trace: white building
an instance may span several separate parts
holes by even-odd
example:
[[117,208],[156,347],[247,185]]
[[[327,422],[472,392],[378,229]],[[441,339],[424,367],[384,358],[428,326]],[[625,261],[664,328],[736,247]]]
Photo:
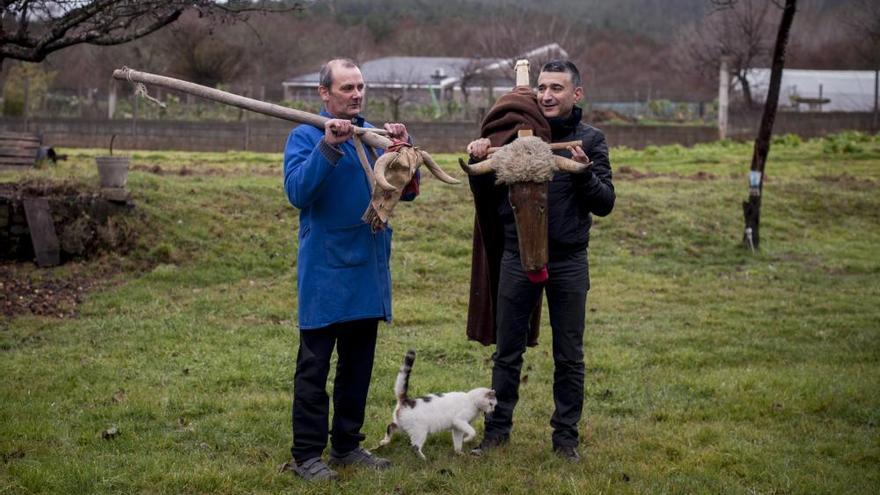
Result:
[[[824,70],[784,69],[781,83],[779,107],[789,107],[801,110],[826,111],[866,112],[873,111],[875,103],[876,71]],[[750,83],[754,102],[764,103],[768,89],[771,69],[751,69],[746,76]]]

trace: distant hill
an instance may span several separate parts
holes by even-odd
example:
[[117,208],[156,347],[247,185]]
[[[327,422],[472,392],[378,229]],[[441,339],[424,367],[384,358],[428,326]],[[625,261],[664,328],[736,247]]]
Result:
[[[547,15],[556,14],[568,19],[578,19],[587,30],[613,30],[633,33],[663,41],[668,40],[680,25],[697,21],[717,7],[711,0],[473,0],[331,0],[310,2],[308,8],[318,13],[330,12],[345,24],[370,23],[372,18],[380,16],[390,20],[411,17],[423,22],[441,21],[449,18],[474,19],[503,16],[505,12],[518,15],[523,11]],[[854,0],[800,0],[798,9],[830,12],[845,8]],[[753,0],[757,2],[772,0]]]

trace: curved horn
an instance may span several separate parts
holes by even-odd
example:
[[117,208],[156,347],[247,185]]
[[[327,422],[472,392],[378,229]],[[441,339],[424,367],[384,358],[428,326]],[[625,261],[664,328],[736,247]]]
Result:
[[459,165],[468,175],[482,175],[495,171],[495,163],[491,158],[478,163],[468,165],[459,157]]
[[418,150],[423,159],[424,163],[434,176],[435,176],[440,180],[448,184],[460,184],[460,181],[450,176],[437,165],[432,158],[430,154],[422,150]]
[[554,158],[557,169],[563,171],[571,173],[581,173],[591,166],[593,162],[589,162],[585,164],[574,160],[560,156],[554,156]]
[[397,160],[399,156],[399,152],[386,152],[376,161],[374,169],[374,175],[377,183],[384,191],[395,191],[398,189],[389,183],[385,177],[385,172],[387,165]]

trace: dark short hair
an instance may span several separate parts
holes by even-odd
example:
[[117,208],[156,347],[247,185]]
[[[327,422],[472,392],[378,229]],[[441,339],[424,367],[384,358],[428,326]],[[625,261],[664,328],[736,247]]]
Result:
[[321,68],[319,78],[319,85],[330,89],[332,86],[332,66],[334,62],[338,62],[345,68],[357,68],[356,64],[353,60],[346,58],[334,58],[325,63]]
[[567,60],[554,60],[547,63],[542,67],[541,72],[563,72],[569,74],[573,83],[574,87],[578,87],[582,86],[582,80],[578,68],[571,62]]

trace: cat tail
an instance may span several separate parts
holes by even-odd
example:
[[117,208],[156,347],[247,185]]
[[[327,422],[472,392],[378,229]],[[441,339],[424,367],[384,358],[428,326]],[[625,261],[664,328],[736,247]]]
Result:
[[405,356],[397,377],[395,384],[395,394],[400,405],[409,401],[408,394],[409,380],[412,368],[415,358],[415,350],[408,350]]

